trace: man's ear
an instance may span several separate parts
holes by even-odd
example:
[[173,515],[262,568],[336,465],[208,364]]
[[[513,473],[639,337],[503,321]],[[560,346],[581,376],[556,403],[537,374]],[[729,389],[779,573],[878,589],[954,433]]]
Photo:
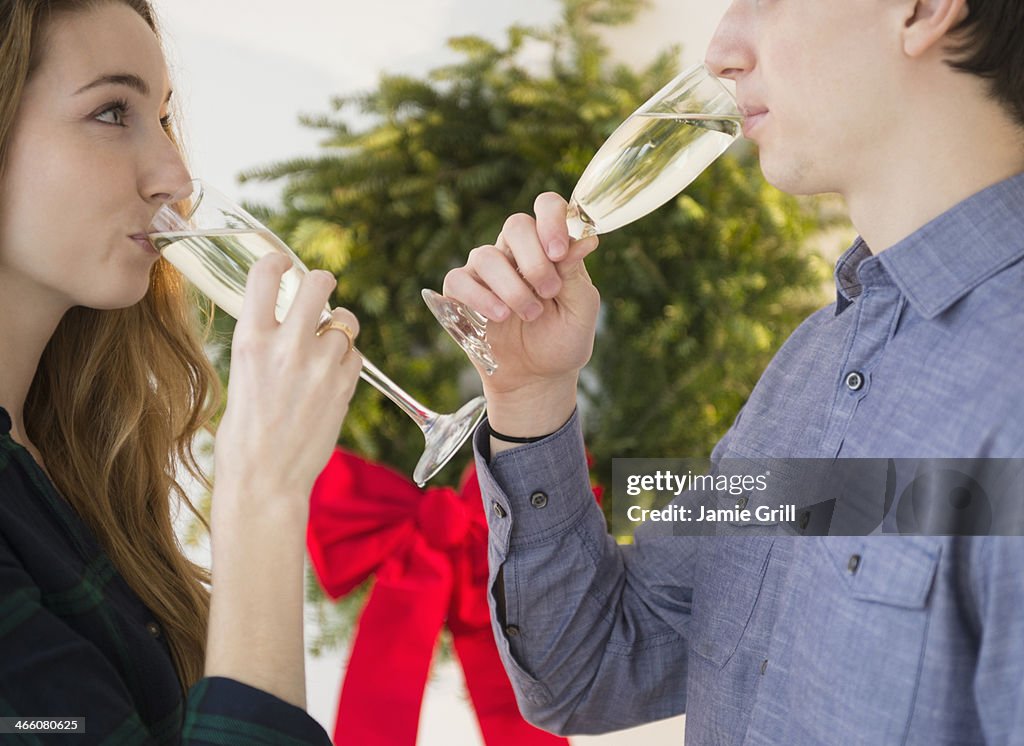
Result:
[[909,3],[911,15],[905,19],[903,34],[903,50],[909,57],[917,57],[941,42],[956,25],[968,16],[968,0],[917,0]]

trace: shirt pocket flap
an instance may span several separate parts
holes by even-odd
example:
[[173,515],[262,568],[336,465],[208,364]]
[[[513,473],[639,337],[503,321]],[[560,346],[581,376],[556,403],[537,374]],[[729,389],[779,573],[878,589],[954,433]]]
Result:
[[905,608],[918,609],[926,606],[936,573],[941,552],[940,545],[917,537],[820,537],[837,572],[853,598]]

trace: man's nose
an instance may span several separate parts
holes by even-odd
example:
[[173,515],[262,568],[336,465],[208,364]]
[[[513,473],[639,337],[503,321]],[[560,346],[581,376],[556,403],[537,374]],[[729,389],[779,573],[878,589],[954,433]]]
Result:
[[748,0],[734,0],[720,21],[706,53],[705,62],[709,69],[717,76],[734,80],[742,74],[750,71],[754,65],[754,57],[749,35],[750,18],[747,10]]

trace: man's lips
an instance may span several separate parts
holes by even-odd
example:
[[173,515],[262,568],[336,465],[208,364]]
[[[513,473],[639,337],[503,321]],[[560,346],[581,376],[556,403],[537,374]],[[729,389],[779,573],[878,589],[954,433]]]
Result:
[[740,110],[743,115],[743,132],[745,137],[750,137],[751,134],[763,120],[768,113],[768,109],[762,106],[741,106]]

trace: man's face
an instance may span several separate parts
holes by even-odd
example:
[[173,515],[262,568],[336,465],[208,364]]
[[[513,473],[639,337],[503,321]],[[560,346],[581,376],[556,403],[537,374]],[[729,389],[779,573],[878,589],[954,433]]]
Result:
[[901,119],[901,94],[904,72],[900,30],[913,10],[913,2],[898,0],[735,0],[724,16],[707,52],[707,63],[713,71],[736,82],[738,102],[746,115],[745,135],[758,144],[762,169],[770,184],[794,194],[850,191],[885,157],[887,136]]

